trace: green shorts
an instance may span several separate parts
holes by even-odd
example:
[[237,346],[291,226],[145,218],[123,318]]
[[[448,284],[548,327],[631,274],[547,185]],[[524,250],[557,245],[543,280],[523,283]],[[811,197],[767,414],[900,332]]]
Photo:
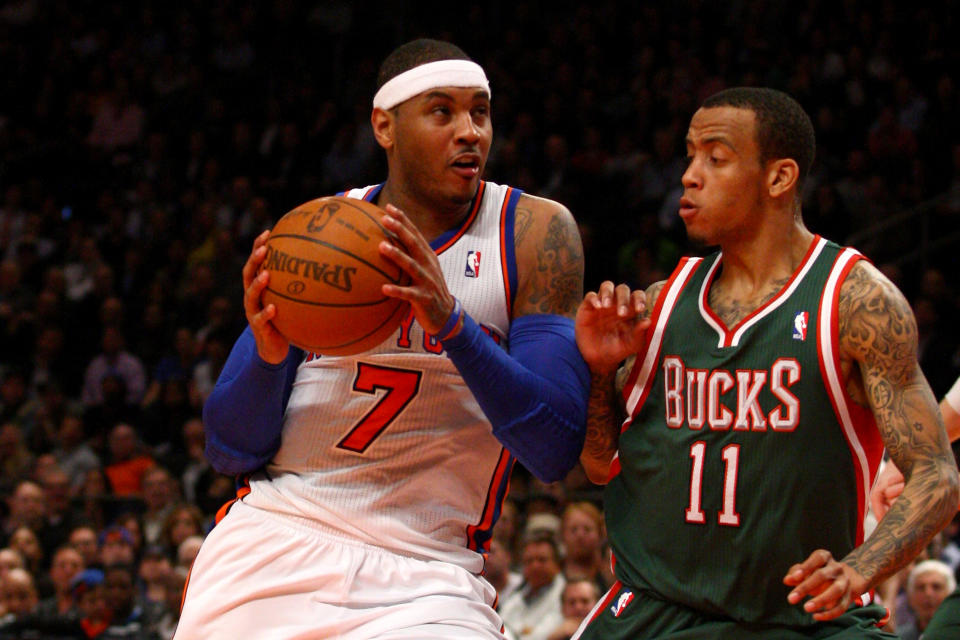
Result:
[[886,617],[886,608],[876,604],[852,608],[836,619],[808,627],[800,627],[748,624],[705,614],[681,605],[667,602],[652,596],[648,593],[625,587],[618,581],[594,611],[594,618],[582,628],[580,635],[575,635],[574,640],[728,640],[806,640],[811,638],[819,640],[844,640],[863,638],[897,640],[898,636],[882,631],[876,624]]
[[960,588],[958,588],[941,603],[923,634],[923,640],[955,640],[960,637]]

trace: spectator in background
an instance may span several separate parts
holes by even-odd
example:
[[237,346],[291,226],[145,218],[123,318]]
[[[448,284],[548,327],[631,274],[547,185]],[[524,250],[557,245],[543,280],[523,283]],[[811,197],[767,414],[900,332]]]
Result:
[[921,638],[934,613],[947,596],[956,588],[956,580],[948,565],[938,560],[928,559],[915,565],[908,576],[906,589],[908,605],[914,616],[913,621],[896,629],[902,640],[917,640]]
[[17,618],[24,617],[34,612],[38,602],[38,598],[33,575],[27,570],[20,568],[13,568],[0,579],[0,604],[3,608],[4,616],[11,616]]
[[25,568],[37,577],[46,567],[45,563],[46,559],[44,549],[37,534],[33,528],[25,525],[21,525],[15,529],[8,539],[8,546],[19,553],[24,558]]
[[191,536],[205,536],[204,518],[203,513],[193,504],[181,503],[174,506],[169,512],[164,522],[159,544],[163,545],[172,552],[177,552],[184,541]]
[[84,384],[81,400],[88,407],[104,404],[112,399],[107,395],[113,390],[102,387],[104,379],[114,375],[123,380],[124,400],[127,405],[136,405],[140,403],[146,389],[146,375],[141,360],[124,348],[125,339],[121,328],[113,325],[103,328],[100,353],[91,360],[84,374]]
[[548,636],[547,640],[569,640],[577,630],[582,622],[591,611],[597,602],[601,593],[595,581],[587,579],[577,578],[568,581],[563,590],[561,597],[561,609],[564,619],[562,623]]
[[70,493],[72,497],[78,495],[83,484],[87,473],[92,470],[99,469],[101,465],[99,457],[85,440],[84,435],[83,418],[79,415],[68,413],[62,419],[60,423],[56,445],[52,452],[57,464],[68,476],[70,480]]
[[98,566],[105,570],[115,565],[132,566],[136,558],[135,541],[128,529],[116,524],[110,526],[100,533],[98,537],[98,551],[99,559]]
[[133,570],[130,564],[116,564],[105,567],[103,580],[104,596],[110,612],[110,626],[104,631],[103,638],[121,637],[142,640],[154,639],[156,635],[149,630],[155,621],[149,619],[148,614],[137,604]]
[[483,574],[487,581],[497,590],[498,606],[498,611],[523,582],[523,575],[513,570],[513,560],[512,551],[507,540],[495,533],[490,542],[490,546],[485,561]]
[[197,555],[204,540],[203,535],[190,535],[181,542],[177,549],[177,567],[185,569],[189,571],[192,567]]
[[504,623],[521,640],[546,640],[550,633],[563,622],[560,597],[566,581],[561,571],[559,546],[552,531],[533,528],[522,544],[521,553],[523,584],[502,606],[499,612]]
[[166,609],[167,585],[169,577],[173,569],[171,558],[166,549],[158,545],[150,545],[145,548],[139,563],[137,585],[137,600],[140,606],[146,611],[151,619],[159,619]]
[[88,568],[99,566],[99,545],[96,531],[93,527],[85,525],[80,525],[73,528],[70,533],[68,539],[68,544],[80,553],[82,560],[84,566]]
[[17,551],[9,547],[0,548],[0,579],[13,568],[25,568],[25,561],[22,555]]
[[29,475],[29,471],[33,465],[33,456],[25,445],[21,427],[15,422],[0,423],[0,488],[9,493],[18,482]]
[[78,616],[75,601],[71,592],[71,585],[74,578],[84,570],[85,566],[83,556],[74,548],[70,546],[59,547],[54,553],[49,571],[49,579],[53,589],[53,593],[39,602],[37,610],[38,614],[48,617],[60,616],[73,617]]
[[[73,513],[70,500],[70,481],[69,476],[52,462],[50,467],[41,472],[38,471],[37,475],[43,490],[46,507],[44,517],[44,522],[38,530],[38,535],[43,545],[46,554],[49,558],[55,549],[65,542],[72,524]],[[48,453],[45,457],[53,458]]]
[[177,497],[176,487],[169,471],[161,466],[155,466],[146,470],[142,477],[143,499],[146,508],[142,516],[144,541],[148,545],[160,544],[166,519],[174,508]]
[[155,465],[155,461],[141,444],[136,431],[130,424],[120,423],[114,426],[110,432],[108,441],[109,453],[109,460],[104,470],[109,481],[113,495],[122,497],[139,496],[142,492],[142,479],[145,471]]
[[182,567],[178,567],[171,570],[164,581],[165,591],[165,609],[156,623],[155,628],[162,640],[172,640],[179,620],[179,615],[182,597],[185,588],[188,571]]
[[78,495],[73,498],[73,514],[77,521],[83,521],[88,523],[97,531],[107,525],[109,519],[108,512],[114,499],[111,494],[109,481],[104,470],[100,468],[95,468],[87,472],[82,486]]
[[103,571],[98,568],[89,568],[77,574],[71,584],[71,592],[74,598],[79,614],[81,627],[87,638],[99,638],[108,627],[112,616],[105,594],[103,583],[104,577]]
[[3,524],[3,533],[7,536],[11,535],[22,525],[38,531],[43,526],[46,514],[46,498],[42,488],[37,483],[30,480],[22,480],[16,486],[8,500],[8,512]]
[[563,573],[567,579],[582,578],[594,581],[603,593],[609,588],[604,579],[601,572],[603,562],[602,547],[605,538],[603,513],[592,502],[576,502],[570,504],[564,509],[561,519],[561,541],[564,550]]

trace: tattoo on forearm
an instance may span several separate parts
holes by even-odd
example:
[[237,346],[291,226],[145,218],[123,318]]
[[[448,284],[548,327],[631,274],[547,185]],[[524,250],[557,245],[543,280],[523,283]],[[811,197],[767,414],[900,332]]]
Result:
[[537,249],[537,274],[538,286],[531,293],[529,300],[539,313],[557,313],[575,310],[583,296],[582,288],[584,259],[579,237],[575,227],[564,222],[562,215],[558,213],[551,218],[542,246]]
[[623,415],[619,408],[614,382],[616,373],[592,376],[590,391],[586,435],[582,457],[593,461],[597,464],[604,464],[610,461],[617,446],[619,426],[623,419]]
[[848,556],[847,563],[874,584],[893,573],[910,561],[949,520],[957,509],[957,479],[954,461],[945,437],[935,398],[927,385],[917,362],[917,328],[907,301],[894,286],[859,263],[851,271],[841,288],[839,303],[839,332],[842,350],[857,361],[866,396],[887,449],[907,480],[903,493],[893,505],[871,537]]

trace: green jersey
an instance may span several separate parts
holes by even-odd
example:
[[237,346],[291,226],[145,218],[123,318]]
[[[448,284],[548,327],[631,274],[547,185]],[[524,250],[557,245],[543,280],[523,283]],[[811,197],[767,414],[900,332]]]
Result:
[[838,300],[841,283],[861,255],[817,237],[789,282],[771,299],[730,329],[708,305],[708,290],[722,263],[722,254],[682,260],[659,294],[646,340],[624,389],[629,419],[624,423],[604,498],[617,578],[627,585],[705,613],[748,622],[793,625],[814,624],[810,615],[786,601],[790,588],[781,583],[790,566],[822,547],[840,559],[861,542],[869,488],[875,478],[883,447],[871,411],[854,403],[846,392],[838,351]]

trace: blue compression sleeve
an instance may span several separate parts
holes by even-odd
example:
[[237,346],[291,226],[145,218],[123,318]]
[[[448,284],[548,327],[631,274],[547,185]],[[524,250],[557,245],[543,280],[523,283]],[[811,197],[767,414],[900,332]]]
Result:
[[283,415],[298,365],[303,359],[303,351],[291,345],[287,358],[277,365],[268,364],[259,357],[251,329],[247,327],[235,344],[203,409],[203,418],[206,436],[206,454],[215,470],[227,474],[237,474],[253,471],[264,465],[279,448]]
[[462,329],[457,335],[443,342],[443,346],[493,426],[493,434],[518,460],[540,480],[550,482],[562,479],[577,462],[584,443],[587,405],[590,380],[589,370],[576,345],[573,320],[557,315],[540,315],[522,316],[512,322],[509,334],[510,355],[498,347],[469,316],[465,315]]

